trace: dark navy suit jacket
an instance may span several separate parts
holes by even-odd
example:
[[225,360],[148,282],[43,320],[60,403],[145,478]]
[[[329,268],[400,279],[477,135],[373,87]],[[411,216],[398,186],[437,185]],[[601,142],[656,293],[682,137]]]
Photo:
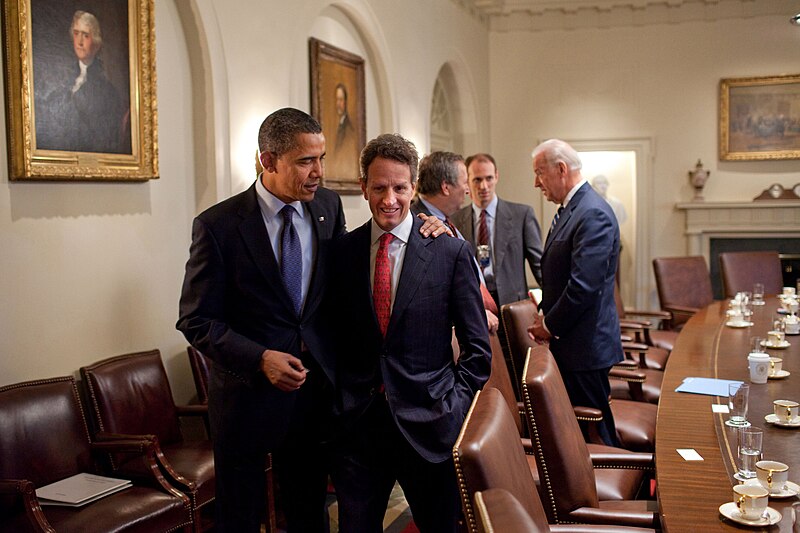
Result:
[[324,266],[331,239],[345,231],[344,214],[339,196],[330,190],[319,188],[313,201],[306,203],[311,219],[316,246],[315,266],[301,317],[297,317],[283,282],[258,203],[255,184],[245,191],[213,206],[196,217],[193,224],[192,241],[180,303],[180,314],[177,327],[191,344],[214,361],[211,373],[209,414],[215,438],[269,450],[280,444],[293,418],[293,409],[296,393],[283,392],[273,386],[260,370],[261,355],[267,348],[300,356],[301,342],[306,346],[314,361],[303,361],[316,372],[322,372],[332,384],[336,367],[322,332],[321,305],[326,279]]
[[[489,377],[491,357],[485,314],[479,289],[477,273],[468,242],[446,237],[424,239],[419,232],[422,222],[414,218],[385,340],[381,335],[373,303],[370,276],[371,221],[335,241],[331,255],[330,279],[336,281],[330,286],[331,321],[337,333],[337,382],[342,422],[345,432],[368,407],[383,384],[391,413],[401,432],[422,457],[431,462],[441,462],[448,459],[474,395]],[[458,364],[454,362],[451,340],[453,325],[462,350]]]
[[550,346],[562,372],[593,370],[610,367],[623,359],[619,321],[614,298],[615,275],[619,253],[619,231],[616,219],[607,202],[586,183],[576,193],[565,208],[556,225],[546,239],[542,257],[542,299],[541,306],[547,328],[556,338],[551,339]]

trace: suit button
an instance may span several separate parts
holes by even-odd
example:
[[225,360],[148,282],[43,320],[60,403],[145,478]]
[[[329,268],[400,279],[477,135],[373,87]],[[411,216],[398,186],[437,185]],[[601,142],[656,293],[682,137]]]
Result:
[[376,391],[376,389],[375,387],[371,387],[369,391],[369,395],[371,396],[375,395]]

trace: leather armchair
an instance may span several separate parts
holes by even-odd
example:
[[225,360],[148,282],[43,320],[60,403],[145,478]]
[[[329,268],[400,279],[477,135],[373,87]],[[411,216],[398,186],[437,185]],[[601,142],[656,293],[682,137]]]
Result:
[[[611,407],[617,427],[618,437],[624,448],[637,451],[654,451],[655,425],[657,406],[646,402],[621,399],[617,396],[611,403]],[[527,330],[532,323],[535,306],[530,300],[523,300],[502,306],[503,321],[511,359],[522,363],[519,367],[520,375],[516,380],[521,381],[525,358],[529,349],[539,346],[528,337]],[[647,386],[647,378],[643,383],[633,379],[629,372],[612,370],[610,375],[612,386],[628,387],[629,390],[637,385],[643,388]],[[660,380],[654,393],[660,395]],[[615,383],[617,377],[626,380]],[[648,370],[641,370],[646,377]]]
[[653,265],[655,278],[661,309],[672,314],[672,319],[668,322],[669,328],[679,330],[685,322],[700,309],[713,302],[713,295],[711,287],[710,276],[705,260],[702,256],[689,256],[687,257],[663,257],[653,259]]
[[[186,441],[182,436],[178,416],[205,416],[208,406],[175,406],[169,382],[158,349],[145,352],[133,353],[106,359],[80,369],[90,402],[90,411],[97,429],[97,438],[112,438],[122,435],[153,439],[158,447],[159,465],[169,480],[190,497],[197,532],[209,526],[201,521],[201,511],[207,506],[212,509],[215,492],[215,481],[213,452],[210,440]],[[114,454],[111,458],[115,468],[123,475],[136,470],[137,465],[133,465],[124,457]]]
[[733,252],[721,253],[719,257],[724,296],[730,298],[742,291],[752,291],[754,283],[763,283],[765,294],[778,294],[782,292],[783,282],[783,277],[779,253],[775,251],[759,251],[757,252]]
[[478,531],[488,533],[545,533],[549,532],[576,533],[642,533],[653,530],[623,527],[575,524],[565,525],[548,525],[544,512],[534,517],[529,516],[520,502],[508,490],[496,488],[475,492],[475,506],[478,517]]
[[[192,516],[189,498],[170,484],[159,471],[154,443],[151,439],[121,439],[110,442],[91,442],[74,378],[69,376],[20,383],[0,388],[0,532],[36,531],[49,532],[123,531],[133,533],[170,532],[183,529],[187,533],[192,530]],[[133,486],[80,507],[42,506],[35,493],[35,489],[82,472],[113,476],[115,474],[98,467],[108,452],[123,454],[132,462],[138,462],[140,475],[125,477],[133,481]]]
[[528,355],[522,387],[533,447],[536,451],[545,510],[550,523],[568,523],[572,522],[658,528],[660,523],[656,502],[631,500],[604,501],[599,499],[595,487],[595,467],[631,468],[631,473],[654,469],[652,453],[609,454],[603,461],[600,457],[590,458],[589,452],[575,418],[571,414],[571,405],[555,360],[546,346],[540,346]]
[[668,325],[672,318],[672,314],[664,311],[647,311],[624,308],[619,288],[615,283],[615,301],[621,326],[623,332],[629,331],[633,333],[636,340],[651,347],[655,347],[665,352],[665,358],[673,348],[674,343],[677,339],[677,332],[656,328],[651,321],[658,318],[660,325]]

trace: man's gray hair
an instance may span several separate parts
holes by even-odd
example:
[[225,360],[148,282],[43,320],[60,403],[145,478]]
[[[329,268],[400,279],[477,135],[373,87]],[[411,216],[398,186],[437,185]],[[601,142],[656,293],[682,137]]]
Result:
[[539,144],[533,151],[531,155],[533,159],[542,154],[546,162],[551,165],[555,165],[561,162],[565,163],[570,171],[576,171],[582,169],[582,163],[576,150],[567,143],[558,139],[549,139]]
[[70,36],[77,22],[81,21],[89,26],[93,40],[97,50],[102,46],[102,36],[99,22],[95,16],[91,13],[86,11],[79,10],[74,13],[72,23],[70,27]]
[[412,185],[416,183],[418,166],[418,154],[415,145],[410,141],[397,134],[383,134],[368,142],[362,151],[360,158],[361,180],[366,183],[368,175],[367,172],[370,165],[375,159],[379,157],[399,162],[408,166],[410,171]]
[[298,143],[298,135],[306,133],[315,134],[322,133],[322,128],[317,120],[301,110],[286,107],[278,110],[269,115],[261,124],[258,136],[258,148],[261,153],[270,152],[279,157],[297,147]]
[[419,163],[418,192],[423,195],[434,195],[440,193],[443,182],[452,185],[458,185],[459,172],[457,163],[465,161],[462,156],[453,152],[439,151],[435,151],[423,158]]

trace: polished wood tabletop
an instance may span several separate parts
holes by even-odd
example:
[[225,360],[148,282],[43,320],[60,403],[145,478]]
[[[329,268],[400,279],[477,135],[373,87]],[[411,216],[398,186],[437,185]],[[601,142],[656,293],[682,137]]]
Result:
[[[665,531],[676,533],[684,532],[743,531],[745,527],[723,517],[719,512],[720,505],[732,501],[732,486],[738,483],[732,476],[736,471],[736,432],[724,424],[728,415],[712,413],[711,403],[727,404],[727,397],[721,397],[673,392],[689,376],[749,381],[747,357],[751,336],[765,337],[779,308],[779,299],[769,296],[765,305],[753,307],[753,327],[733,328],[725,326],[727,302],[715,302],[697,314],[685,325],[670,356],[665,371],[658,413],[656,437],[656,475],[662,522]],[[767,423],[763,417],[773,412],[772,402],[777,399],[791,399],[800,402],[800,336],[786,336],[792,346],[781,350],[768,350],[768,355],[783,358],[783,369],[792,373],[788,377],[763,384],[751,384],[748,419],[753,425],[764,429],[763,458],[783,462],[790,466],[789,481],[800,482],[800,428],[790,429]],[[769,506],[783,514],[780,523],[768,528],[746,528],[766,531],[792,531],[791,504],[799,501],[797,496],[787,499],[770,499]],[[675,451],[681,448],[693,448],[703,457],[704,461],[686,461]]]

